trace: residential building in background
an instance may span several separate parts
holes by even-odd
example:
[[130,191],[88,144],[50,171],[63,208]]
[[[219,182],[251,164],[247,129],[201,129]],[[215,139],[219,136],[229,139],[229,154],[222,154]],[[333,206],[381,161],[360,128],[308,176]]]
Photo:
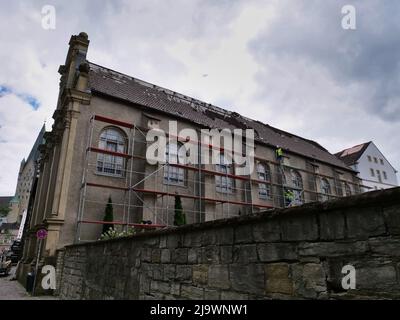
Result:
[[[45,144],[40,146],[39,177],[34,186],[29,204],[24,251],[17,278],[23,283],[35,262],[38,246],[42,244],[40,263],[54,262],[59,250],[72,243],[97,240],[101,235],[105,208],[110,198],[113,209],[113,225],[119,229],[131,226],[139,228],[173,226],[176,203],[181,204],[187,223],[201,222],[247,214],[273,208],[281,208],[308,202],[328,200],[360,192],[360,180],[354,171],[316,142],[283,131],[258,121],[112,70],[87,61],[86,57],[89,45],[88,37],[84,32],[70,38],[66,62],[58,69],[61,75],[59,98],[53,117],[54,121],[52,131],[45,134]],[[255,134],[255,170],[249,175],[237,175],[237,164],[221,160],[219,164],[150,164],[146,158],[147,143],[146,134],[149,130],[156,128],[168,133],[170,121],[177,121],[177,132],[183,129],[193,129],[198,133],[202,129],[253,129]],[[178,148],[182,148],[182,142],[168,142],[165,157],[178,157]],[[45,227],[48,232],[46,239],[38,243],[35,231]],[[277,160],[276,153],[278,145],[283,151],[282,159]],[[216,148],[220,151],[225,147],[225,139],[222,144]],[[189,140],[193,143],[200,145],[201,141]]]
[[359,176],[362,180],[363,190],[364,192],[374,190],[391,188],[398,186],[397,173],[396,169],[393,167],[387,159],[372,141],[363,143],[341,151],[335,154],[340,159],[354,170],[359,172]]

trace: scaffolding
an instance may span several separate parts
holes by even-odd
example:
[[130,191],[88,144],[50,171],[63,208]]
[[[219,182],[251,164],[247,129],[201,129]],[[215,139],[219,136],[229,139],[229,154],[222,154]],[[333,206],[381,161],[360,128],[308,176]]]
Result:
[[[225,218],[258,211],[297,205],[313,201],[323,201],[340,197],[349,193],[360,193],[360,183],[341,179],[334,169],[331,176],[318,173],[315,161],[309,161],[307,169],[294,167],[285,162],[254,156],[255,163],[261,163],[267,167],[267,174],[262,180],[257,173],[244,176],[235,174],[235,163],[230,164],[230,170],[221,171],[212,169],[201,163],[201,152],[203,146],[223,152],[227,151],[235,154],[234,150],[229,150],[199,141],[189,141],[185,138],[166,134],[167,138],[176,138],[180,141],[196,144],[198,152],[198,164],[167,163],[160,165],[148,165],[145,152],[147,146],[146,133],[151,129],[99,115],[91,115],[87,132],[84,165],[81,183],[76,229],[76,242],[95,239],[82,239],[82,226],[87,225],[95,225],[112,224],[126,230],[129,226],[139,230],[164,228],[172,226],[170,198],[178,196],[192,202],[190,210],[186,202],[184,212],[191,217],[191,222],[203,222],[210,219]],[[121,219],[113,222],[105,222],[97,217],[87,217],[88,205],[100,209],[108,203],[95,198],[92,191],[88,194],[92,189],[112,190],[120,193],[121,200],[111,204],[119,208]],[[125,152],[100,147],[96,138],[104,127],[96,126],[97,121],[118,128],[126,134]],[[98,154],[122,159],[121,174],[117,176],[98,171]],[[169,175],[172,170],[180,170],[184,173],[183,184],[171,183]],[[288,203],[284,193],[290,189],[296,196],[294,200]],[[224,181],[223,188],[217,191],[216,177],[220,177],[219,182]],[[147,212],[152,218],[149,224],[141,220]],[[318,191],[323,179],[330,189]],[[111,183],[110,177],[119,178]],[[300,181],[294,178],[300,174]],[[266,191],[261,195],[261,189]],[[100,180],[107,182],[101,184]],[[148,171],[153,166],[154,170]]]

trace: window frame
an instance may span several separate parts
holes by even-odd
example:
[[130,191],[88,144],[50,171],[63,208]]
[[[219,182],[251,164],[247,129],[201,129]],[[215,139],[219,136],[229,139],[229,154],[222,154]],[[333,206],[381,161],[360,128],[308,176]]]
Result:
[[[225,175],[217,175],[216,173],[215,178],[215,182],[216,192],[226,194],[230,194],[234,193],[235,188],[234,183],[234,179]],[[230,175],[230,174],[234,174],[233,169],[234,169],[233,160],[230,165],[225,163],[225,157],[224,153],[220,153],[219,162],[220,163],[215,164],[215,170],[220,173]]]
[[345,195],[347,196],[351,196],[352,194],[351,188],[349,184],[346,182],[344,182],[344,187]]
[[[176,186],[185,187],[186,185],[186,169],[181,167],[174,166],[167,163],[164,168],[163,173],[163,184]],[[176,152],[171,155],[176,156],[176,160],[175,164],[179,164],[179,156],[180,150],[183,145],[181,142],[171,144],[176,146]],[[170,160],[170,147],[171,143],[169,141],[166,145],[165,154],[165,160]]]
[[304,187],[303,178],[301,174],[298,170],[294,169],[291,169],[290,171],[291,185],[291,189],[295,197],[294,202],[295,205],[299,205],[304,204]]
[[379,169],[376,170],[376,175],[377,177],[379,182],[382,183],[382,177]]
[[[126,154],[127,150],[127,136],[124,131],[117,127],[112,126],[108,126],[103,128],[100,132],[98,140],[98,149],[108,151]],[[103,175],[111,177],[123,178],[126,174],[126,158],[121,156],[112,155],[100,152],[98,152],[96,160],[96,174]],[[111,131],[113,131],[115,135],[108,133]],[[114,137],[115,139],[111,139]]]
[[322,197],[322,201],[330,200],[329,199],[332,194],[332,191],[331,186],[328,180],[329,179],[323,178],[321,180],[320,186]]
[[[272,200],[271,176],[270,168],[268,164],[263,163],[259,162],[257,165],[257,179],[265,181],[265,183],[258,183],[258,195],[259,199],[266,200]],[[260,170],[261,167],[264,170]]]

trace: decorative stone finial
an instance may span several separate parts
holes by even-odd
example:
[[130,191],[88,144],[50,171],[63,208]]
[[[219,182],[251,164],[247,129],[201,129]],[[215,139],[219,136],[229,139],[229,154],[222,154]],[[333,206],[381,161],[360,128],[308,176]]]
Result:
[[83,38],[87,40],[88,38],[88,34],[84,32],[80,32],[79,35],[79,37]]

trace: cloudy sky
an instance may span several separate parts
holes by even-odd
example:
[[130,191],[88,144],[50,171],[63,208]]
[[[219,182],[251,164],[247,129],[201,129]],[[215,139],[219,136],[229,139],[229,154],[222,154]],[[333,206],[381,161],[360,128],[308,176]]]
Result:
[[[88,56],[91,61],[262,121],[282,129],[317,141],[332,152],[364,142],[373,140],[396,168],[400,170],[400,151],[398,143],[400,116],[400,1],[380,0],[341,1],[297,0],[237,0],[188,0],[42,1],[1,1],[0,24],[0,147],[0,195],[14,195],[20,161],[29,154],[30,149],[45,120],[51,129],[51,117],[56,105],[59,79],[58,68],[65,61],[70,35],[86,31],[91,41]],[[342,29],[342,6],[351,4],[356,8],[356,30]],[[42,7],[51,4],[56,10],[55,30],[42,28]]]

